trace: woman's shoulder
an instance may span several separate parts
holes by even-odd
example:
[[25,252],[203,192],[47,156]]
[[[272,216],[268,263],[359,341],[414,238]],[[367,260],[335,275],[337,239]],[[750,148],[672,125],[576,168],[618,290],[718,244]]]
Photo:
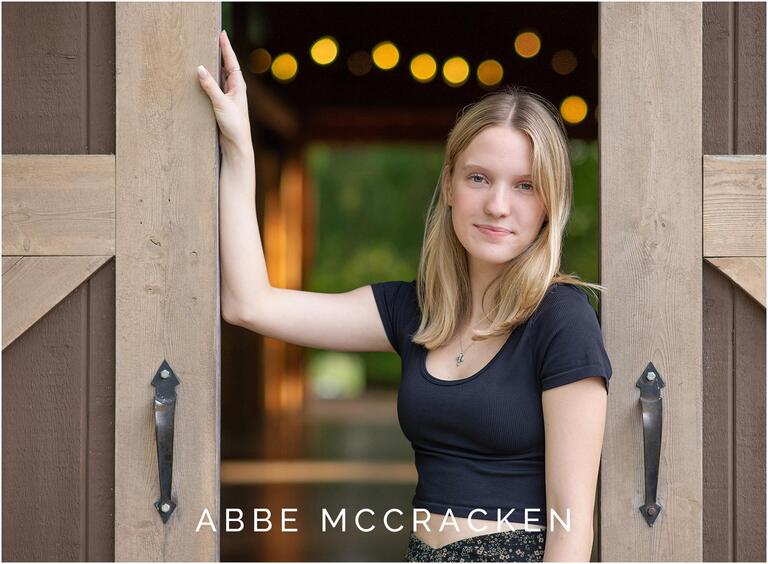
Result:
[[557,282],[550,286],[547,291],[545,297],[549,296],[549,301],[558,301],[578,299],[588,301],[588,295],[585,289],[579,285],[561,282]]
[[371,284],[375,295],[390,302],[400,308],[404,308],[412,306],[417,300],[416,280],[409,281],[401,280],[394,280],[390,281],[384,281]]
[[559,282],[550,285],[532,317],[532,324],[541,323],[555,319],[559,319],[582,315],[594,315],[595,313],[586,291],[580,286],[573,284]]

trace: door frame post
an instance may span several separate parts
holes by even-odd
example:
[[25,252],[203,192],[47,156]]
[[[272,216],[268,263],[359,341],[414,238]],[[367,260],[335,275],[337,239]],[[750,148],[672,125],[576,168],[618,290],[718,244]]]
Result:
[[[701,561],[703,556],[702,375],[702,3],[599,3],[599,83],[600,210],[601,228],[600,243],[601,281],[608,289],[602,294],[601,322],[615,376],[609,408],[601,470],[600,505],[600,559],[611,561]],[[645,502],[643,430],[637,380],[651,361],[666,385],[661,391],[663,416],[657,499],[662,508],[652,527],[638,510]]]
[[[115,230],[116,288],[115,477],[115,561],[219,561],[220,347],[218,244],[218,144],[216,124],[209,100],[199,85],[195,68],[202,63],[218,76],[219,60],[220,3],[116,3],[116,225]],[[172,498],[177,506],[165,524],[154,504],[160,497],[152,379],[163,361],[167,361],[180,382],[176,389],[173,440]],[[216,527],[196,527],[206,509]]]

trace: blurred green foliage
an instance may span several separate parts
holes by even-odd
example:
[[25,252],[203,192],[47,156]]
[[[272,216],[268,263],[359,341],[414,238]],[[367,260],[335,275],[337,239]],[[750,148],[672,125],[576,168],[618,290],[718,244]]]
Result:
[[[439,176],[444,150],[443,145],[379,144],[342,146],[338,145],[314,144],[307,151],[307,168],[315,187],[316,223],[314,262],[306,283],[306,290],[320,292],[343,292],[378,281],[397,280],[412,281],[416,276],[426,213]],[[562,268],[563,272],[576,274],[586,281],[598,281],[597,144],[593,141],[571,140],[574,184],[574,204],[564,246]],[[368,386],[397,387],[400,377],[400,358],[394,353],[372,352],[359,355],[364,359]],[[309,350],[311,359],[321,351]]]

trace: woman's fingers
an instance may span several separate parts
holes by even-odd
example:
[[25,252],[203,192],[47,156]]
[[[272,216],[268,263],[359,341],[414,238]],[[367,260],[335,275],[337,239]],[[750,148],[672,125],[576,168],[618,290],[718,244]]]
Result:
[[[224,71],[228,81],[228,79],[233,70],[238,68],[239,66],[238,60],[229,40],[228,36],[225,31],[222,31],[220,35],[220,43],[223,60]],[[242,76],[234,78],[239,81]]]
[[198,76],[202,87],[206,93],[215,105],[221,105],[222,100],[225,95],[221,90],[219,86],[204,66],[200,65],[198,68]]
[[238,66],[238,61],[227,36],[226,31],[222,31],[220,35],[220,43],[225,72],[230,72]]

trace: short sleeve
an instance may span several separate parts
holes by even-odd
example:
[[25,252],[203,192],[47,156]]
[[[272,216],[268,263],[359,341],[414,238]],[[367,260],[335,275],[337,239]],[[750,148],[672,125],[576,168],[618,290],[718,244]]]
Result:
[[610,361],[604,347],[603,337],[596,313],[592,307],[585,292],[575,286],[559,283],[552,291],[551,296],[546,296],[536,320],[534,335],[534,356],[542,391],[594,376],[602,377],[608,392],[612,371]]
[[411,282],[399,281],[378,282],[371,285],[376,304],[388,339],[397,353],[402,356],[403,340],[407,335],[408,328],[412,320],[415,295],[415,280]]

